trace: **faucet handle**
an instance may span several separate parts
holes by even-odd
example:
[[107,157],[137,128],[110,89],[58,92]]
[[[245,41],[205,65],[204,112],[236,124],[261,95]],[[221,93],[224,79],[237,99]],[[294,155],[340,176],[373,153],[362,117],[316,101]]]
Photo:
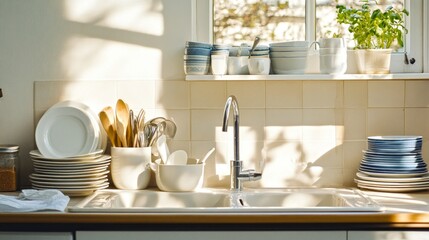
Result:
[[256,172],[256,170],[252,169],[251,169],[242,170],[242,171],[240,175],[240,179],[246,181],[253,181],[258,180],[262,178],[262,173]]

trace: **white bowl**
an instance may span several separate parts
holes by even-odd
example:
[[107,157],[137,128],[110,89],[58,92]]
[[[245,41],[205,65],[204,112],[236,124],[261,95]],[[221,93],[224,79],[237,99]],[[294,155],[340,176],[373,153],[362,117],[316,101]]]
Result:
[[196,55],[184,55],[184,60],[193,61],[208,61],[210,60],[210,56]]
[[284,52],[271,52],[270,55],[271,58],[275,58],[292,57],[306,57],[308,53],[307,52],[307,51],[288,51]]
[[304,52],[308,51],[308,47],[288,47],[276,46],[272,46],[274,47],[270,47],[270,51],[273,52],[278,52],[293,51]]
[[159,189],[163,191],[181,191],[193,191],[197,190],[201,188],[203,184],[204,174],[204,168],[205,164],[195,164],[179,165],[175,165],[157,164],[155,169],[156,175],[156,182]]
[[271,46],[269,47],[307,47],[311,44],[310,43],[309,41],[288,41],[284,42],[280,42],[268,44]]
[[210,66],[210,64],[208,63],[203,62],[201,63],[184,63],[184,70],[185,74],[190,75],[203,75],[208,74]]
[[306,69],[307,63],[307,57],[294,57],[290,58],[273,58],[271,59],[271,63],[272,69],[274,74],[304,74]]

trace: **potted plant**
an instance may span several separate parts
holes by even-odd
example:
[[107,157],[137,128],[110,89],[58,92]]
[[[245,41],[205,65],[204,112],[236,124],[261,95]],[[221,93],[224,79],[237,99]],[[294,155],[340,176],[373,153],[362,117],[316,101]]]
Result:
[[337,5],[337,21],[341,24],[349,24],[348,31],[352,34],[356,44],[355,46],[359,73],[389,73],[392,44],[396,42],[396,47],[403,47],[403,36],[409,32],[405,26],[405,15],[409,16],[409,12],[405,9],[400,10],[391,6],[387,7],[384,11],[379,8],[372,10],[370,4],[370,0],[361,0],[363,3],[360,8],[349,8],[343,5]]

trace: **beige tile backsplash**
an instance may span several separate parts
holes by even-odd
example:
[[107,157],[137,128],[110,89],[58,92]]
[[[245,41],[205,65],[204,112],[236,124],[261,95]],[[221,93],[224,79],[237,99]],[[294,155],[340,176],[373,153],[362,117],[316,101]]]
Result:
[[424,139],[423,153],[425,160],[429,159],[429,115],[429,81],[301,81],[203,81],[189,82],[182,80],[173,80],[163,81],[155,78],[154,80],[65,81],[41,81],[34,84],[34,105],[35,125],[41,116],[51,105],[63,100],[76,100],[84,102],[97,112],[107,105],[114,106],[117,98],[123,98],[135,112],[144,107],[148,118],[159,116],[172,117],[178,126],[176,138],[170,142],[171,149],[186,149],[192,157],[200,158],[214,146],[217,150],[207,162],[205,184],[210,187],[226,187],[229,182],[229,160],[233,158],[233,132],[231,118],[227,134],[221,131],[223,109],[227,95],[234,94],[238,98],[240,109],[240,153],[246,167],[263,170],[263,178],[258,182],[248,184],[254,186],[275,187],[298,186],[354,186],[353,179],[366,146],[366,137],[373,135],[422,135]]
[[374,82],[368,82],[368,107],[404,107],[404,102],[405,86],[404,81],[400,81],[380,82],[376,81]]

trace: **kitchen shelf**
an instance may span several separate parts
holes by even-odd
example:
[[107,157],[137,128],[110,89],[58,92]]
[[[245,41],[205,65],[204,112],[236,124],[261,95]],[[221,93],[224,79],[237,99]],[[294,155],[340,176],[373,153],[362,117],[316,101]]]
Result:
[[245,81],[262,80],[260,81],[283,80],[287,81],[294,80],[348,80],[346,81],[353,80],[429,80],[429,73],[395,73],[391,74],[340,74],[336,75],[322,74],[311,74],[289,75],[278,75],[274,74],[270,75],[186,75],[186,81]]

